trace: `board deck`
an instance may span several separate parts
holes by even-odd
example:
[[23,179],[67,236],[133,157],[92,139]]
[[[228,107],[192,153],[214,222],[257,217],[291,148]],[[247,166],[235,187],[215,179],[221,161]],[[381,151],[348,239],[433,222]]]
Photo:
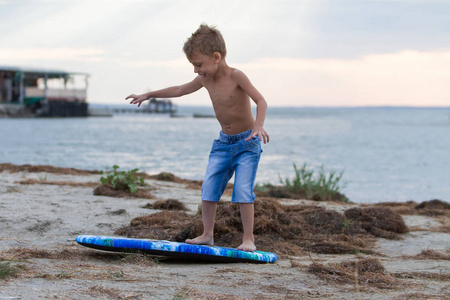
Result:
[[259,251],[250,252],[229,248],[201,245],[195,245],[184,243],[161,240],[142,239],[138,239],[119,237],[105,236],[81,235],[76,238],[76,242],[83,246],[101,250],[117,252],[124,252],[129,253],[134,252],[145,253],[154,255],[174,257],[182,259],[211,261],[218,262],[241,262],[264,263],[272,263],[276,261],[278,257],[276,253]]

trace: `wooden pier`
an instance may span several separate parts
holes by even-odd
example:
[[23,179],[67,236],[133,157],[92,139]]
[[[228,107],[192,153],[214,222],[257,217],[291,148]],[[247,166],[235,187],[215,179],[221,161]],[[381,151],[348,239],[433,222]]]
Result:
[[136,113],[142,113],[146,114],[151,113],[167,113],[171,114],[175,113],[177,109],[175,104],[173,104],[171,100],[159,100],[152,98],[147,104],[143,104],[139,109],[137,106],[130,105],[129,107],[120,107],[110,108],[113,114]]

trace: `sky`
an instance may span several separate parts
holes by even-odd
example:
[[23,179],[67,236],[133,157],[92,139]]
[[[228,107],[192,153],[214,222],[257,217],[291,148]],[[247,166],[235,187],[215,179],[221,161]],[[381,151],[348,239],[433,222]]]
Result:
[[[227,64],[245,73],[271,106],[450,106],[450,0],[359,0],[207,0],[67,0],[0,0],[0,65],[52,69],[89,73],[88,102],[93,103],[126,104],[125,97],[133,93],[137,94],[191,81],[196,75],[182,51],[183,44],[202,22],[216,26],[222,33],[227,45]],[[196,93],[172,100],[179,105],[210,105],[207,91],[203,89]]]

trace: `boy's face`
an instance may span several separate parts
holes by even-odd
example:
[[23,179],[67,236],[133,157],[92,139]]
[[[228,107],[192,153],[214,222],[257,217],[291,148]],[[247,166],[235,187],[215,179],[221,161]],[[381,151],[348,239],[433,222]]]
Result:
[[218,65],[219,60],[220,62],[220,53],[218,58],[215,51],[214,55],[211,57],[206,55],[199,52],[195,52],[192,56],[188,57],[189,62],[194,66],[194,72],[203,77],[206,78],[212,77],[217,71]]

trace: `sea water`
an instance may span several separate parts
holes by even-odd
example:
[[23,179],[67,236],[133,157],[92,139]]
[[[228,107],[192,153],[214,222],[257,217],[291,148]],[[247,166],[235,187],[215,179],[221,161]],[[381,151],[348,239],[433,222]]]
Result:
[[[270,136],[270,142],[263,146],[263,152],[257,176],[257,183],[279,184],[281,178],[291,178],[295,175],[293,164],[301,167],[305,162],[310,169],[318,171],[322,165],[326,172],[344,172],[341,181],[342,192],[353,202],[366,203],[385,201],[422,201],[436,198],[450,201],[450,109],[446,108],[282,108],[270,107],[264,127]],[[210,107],[179,107],[178,113],[181,117],[175,118],[161,114],[119,114],[109,118],[102,117],[45,119],[41,118],[25,119],[0,119],[0,162],[19,164],[44,164],[93,170],[111,170],[113,165],[119,165],[121,170],[139,169],[148,173],[170,172],[180,177],[190,179],[202,179],[207,163],[212,140],[218,137],[220,126],[215,118],[193,118],[192,114],[214,115]]]

